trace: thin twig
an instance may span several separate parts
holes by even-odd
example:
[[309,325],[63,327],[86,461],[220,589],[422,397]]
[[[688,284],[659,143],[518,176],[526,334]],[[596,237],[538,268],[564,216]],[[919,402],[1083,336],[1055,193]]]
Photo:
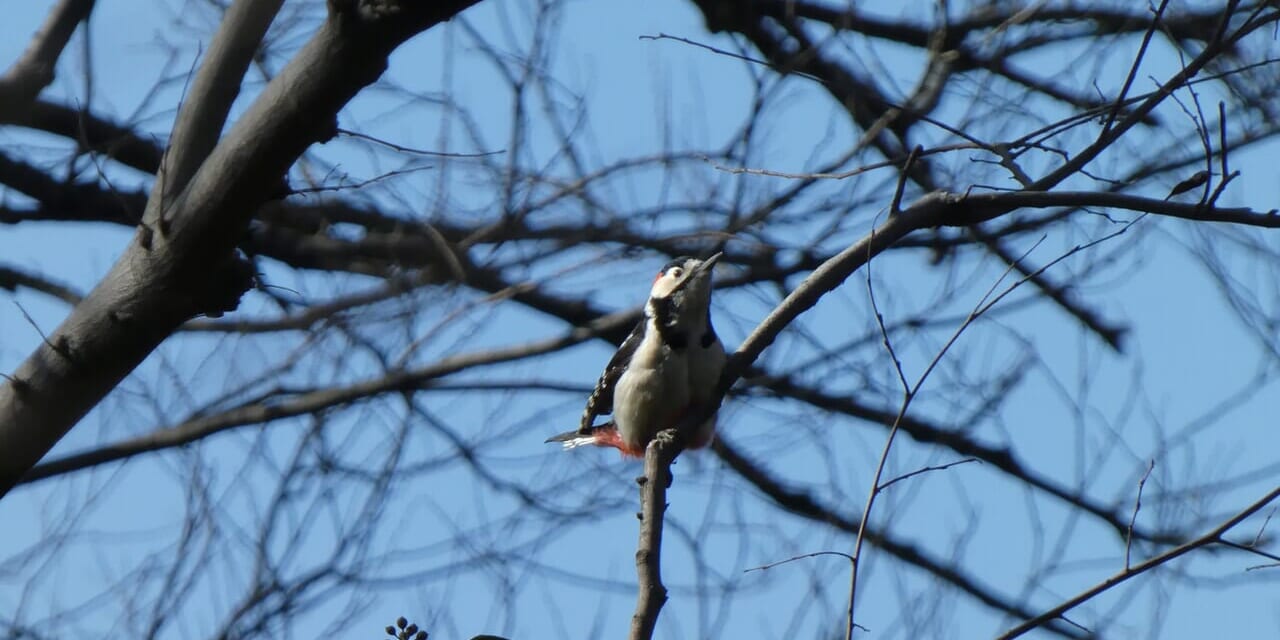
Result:
[[[881,490],[879,485],[894,441],[903,419],[914,397],[932,371],[966,328],[990,306],[982,306],[993,290],[1014,267],[1011,263],[1001,277],[983,297],[975,308],[956,330],[948,341],[936,355],[913,385],[907,385],[905,377],[899,364],[899,376],[904,386],[902,403],[888,434],[874,473],[855,539],[853,554],[855,558],[854,570],[851,580],[850,591],[851,613],[856,596],[858,570],[860,557],[871,512],[877,497]],[[883,325],[883,319],[877,311],[877,318],[881,325],[882,333],[886,336],[885,347],[893,354],[891,343],[887,339],[887,331]],[[1010,291],[1023,282],[1025,278],[1010,287]],[[1039,246],[1042,238],[1027,253]],[[852,612],[850,618],[850,627],[854,624]],[[868,267],[871,259],[868,255]]]
[[413,167],[391,171],[347,185],[331,185],[293,189],[289,190],[296,195],[349,190],[357,190],[395,177],[432,169],[434,165],[425,165],[417,167]]
[[669,35],[661,32],[656,35],[640,35],[638,39],[655,41],[662,40],[672,40],[700,48],[721,55],[766,67],[784,75],[790,73],[826,85],[827,81],[815,75],[790,69],[781,69],[770,62],[719,48],[682,37]]
[[1272,508],[1268,513],[1252,542],[1252,546],[1256,546],[1260,544],[1265,530],[1275,513],[1276,509]]
[[1261,550],[1250,544],[1244,544],[1225,539],[1221,539],[1218,543],[1224,546],[1269,559],[1276,562],[1280,562],[1280,555]]
[[1141,504],[1142,493],[1146,482],[1154,468],[1155,460],[1151,459],[1146,470],[1139,481],[1134,506],[1132,511],[1126,536],[1126,540],[1124,562],[1124,566],[1127,571],[1131,567],[1130,563],[1132,539],[1132,534]]
[[1225,103],[1220,100],[1218,104],[1219,118],[1219,134],[1220,168],[1223,176],[1227,176],[1231,173],[1229,169],[1228,160],[1228,149],[1226,123]]
[[18,309],[26,321],[37,333],[40,337],[43,343],[56,350],[56,348],[45,333],[35,321],[19,301],[13,300],[12,302]]
[[920,153],[924,150],[921,145],[917,145],[911,149],[904,162],[900,172],[890,209],[890,215],[897,215],[901,211],[900,207],[906,183],[911,169]]
[[945,470],[959,465],[976,462],[981,464],[981,460],[971,457],[940,465],[936,465],[926,466],[893,478],[879,486],[879,491],[883,492],[891,486],[899,482],[928,472]]
[[1155,568],[1197,549],[1211,544],[1224,542],[1222,535],[1238,524],[1264,507],[1280,496],[1280,487],[1277,487],[1249,506],[1204,535],[1114,575],[1073,597],[1035,617],[1022,623],[1000,636],[997,640],[1012,640],[1055,619],[1061,618],[1067,611],[1120,584],[1151,569]]
[[[866,265],[866,281],[869,300],[880,331],[882,344],[893,362],[899,381],[902,386],[904,393],[909,393],[910,386],[907,380],[900,360],[894,348],[882,313],[876,300],[872,276],[872,258],[868,255]],[[905,166],[902,175],[906,175]],[[876,233],[873,228],[872,234]]]
[[[910,403],[927,378],[940,362],[942,358],[970,325],[1024,283],[1072,255],[1123,234],[1131,227],[1146,216],[1143,214],[1114,232],[1085,244],[1076,246],[1030,274],[1025,276],[988,301],[997,286],[1012,270],[1017,262],[1010,264],[1004,273],[980,300],[974,310],[961,324],[942,347],[917,380],[916,384],[904,393],[904,400],[888,436],[877,467],[870,492],[859,525],[859,533],[855,540],[854,557],[860,559],[861,546],[871,509],[879,491],[878,487],[892,442]],[[855,563],[854,583],[851,590],[856,590],[857,563]],[[1043,241],[1042,237],[1023,257],[1036,248]]]
[[1102,130],[1104,134],[1109,131],[1124,103],[1126,95],[1131,87],[1155,31],[1168,4],[1169,0],[1163,0],[1155,12],[1150,25],[1144,34],[1143,39],[1120,91],[1112,106]]
[[[850,571],[856,571],[856,560],[852,555],[837,551],[820,551],[796,556],[783,560],[751,568],[745,569],[744,573],[755,571],[763,571],[781,565],[804,559],[828,555],[841,557],[847,559],[850,563]],[[847,616],[846,640],[851,640],[854,628],[861,629],[865,632],[870,632],[868,628],[854,623],[853,619],[852,598],[849,599],[850,604]]]
[[782,560],[746,569],[742,572],[747,573],[754,571],[764,571],[782,565],[804,559],[829,555],[841,557],[853,562],[854,560],[853,556],[839,551],[819,551],[795,556]]
[[1223,177],[1206,202],[1210,206],[1214,206],[1227,185],[1235,178],[1239,176],[1239,171],[1230,172],[1228,162],[1228,148],[1226,132],[1226,117],[1224,104],[1221,100],[1218,105],[1219,115],[1219,142],[1220,168]]
[[437,157],[466,158],[478,158],[503,154],[505,150],[471,153],[435,151],[415,148],[402,145],[370,135],[342,128],[336,130],[339,135],[366,140],[404,153]]

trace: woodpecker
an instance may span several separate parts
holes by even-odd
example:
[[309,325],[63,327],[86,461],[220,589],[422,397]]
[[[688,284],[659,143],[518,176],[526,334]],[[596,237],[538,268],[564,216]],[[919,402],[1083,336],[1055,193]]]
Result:
[[[726,361],[725,351],[713,327],[710,315],[713,267],[723,253],[718,253],[704,260],[680,256],[666,264],[655,277],[642,317],[607,365],[588,400],[578,429],[549,438],[546,442],[561,442],[566,449],[589,444],[618,448],[624,456],[643,457],[645,449],[658,432],[676,426],[686,413],[704,405],[711,400]],[[714,435],[716,420],[714,414],[693,433],[688,446],[695,449],[709,444]],[[594,425],[596,417],[612,413],[612,419],[600,425]]]

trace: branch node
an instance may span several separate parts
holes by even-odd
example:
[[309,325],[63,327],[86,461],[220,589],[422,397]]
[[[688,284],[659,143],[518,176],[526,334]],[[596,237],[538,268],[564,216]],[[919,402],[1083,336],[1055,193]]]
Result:
[[202,282],[198,282],[197,289],[192,296],[195,303],[197,312],[211,318],[221,317],[225,312],[234,311],[238,306],[242,295],[253,287],[256,277],[256,270],[251,262],[238,253],[233,251],[207,274]]
[[31,390],[31,386],[29,382],[20,378],[6,374],[0,372],[0,376],[9,382],[15,393],[19,398],[28,394]]
[[146,251],[150,251],[152,247],[152,240],[154,233],[152,229],[145,223],[140,223],[138,226],[138,241],[140,246]]
[[53,350],[64,358],[69,361],[74,361],[74,353],[69,338],[65,335],[60,335],[50,345]]

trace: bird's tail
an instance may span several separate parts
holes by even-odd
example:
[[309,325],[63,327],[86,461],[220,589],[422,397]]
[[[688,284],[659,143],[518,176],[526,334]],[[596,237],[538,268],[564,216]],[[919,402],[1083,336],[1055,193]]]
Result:
[[601,427],[594,427],[589,431],[585,433],[577,429],[559,434],[549,438],[544,442],[549,443],[560,442],[565,449],[572,449],[580,446],[596,444],[597,435],[596,430],[604,428],[603,424]]
[[585,433],[580,430],[569,431],[549,438],[545,442],[560,442],[565,449],[570,449],[586,445],[590,445],[616,448],[626,457],[640,458],[644,457],[644,447],[635,448],[623,441],[614,422],[610,421],[603,424],[592,427]]

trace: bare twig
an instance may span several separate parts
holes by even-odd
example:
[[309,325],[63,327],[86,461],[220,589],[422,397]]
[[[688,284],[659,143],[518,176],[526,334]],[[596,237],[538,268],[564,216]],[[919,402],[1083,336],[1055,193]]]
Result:
[[907,179],[916,160],[923,149],[920,145],[915,145],[908,154],[900,171],[892,202],[890,208],[890,215],[896,215],[900,212],[900,208]]
[[721,55],[769,68],[782,73],[791,73],[822,84],[826,82],[821,77],[792,69],[782,68],[768,61],[754,58],[678,36],[673,36],[661,32],[656,35],[640,35],[638,39],[655,41],[662,40],[671,40],[696,47]]
[[434,165],[423,165],[390,171],[368,178],[356,181],[349,184],[326,185],[291,189],[292,193],[296,195],[357,190],[394,178],[419,172],[433,169]]
[[1219,145],[1220,167],[1222,179],[1208,198],[1207,203],[1211,206],[1216,204],[1221,194],[1232,180],[1240,175],[1239,171],[1232,172],[1229,168],[1228,160],[1229,146],[1227,141],[1225,104],[1220,101],[1218,105],[1219,121]]
[[1161,4],[1155,10],[1150,25],[1144,34],[1143,39],[1135,56],[1125,80],[1119,93],[1111,108],[1110,112],[1102,129],[1104,133],[1110,129],[1122,107],[1128,92],[1132,85],[1138,70],[1145,57],[1146,51],[1168,4],[1169,0],[1162,0]]
[[229,429],[314,413],[360,401],[376,395],[430,387],[431,381],[466,369],[514,361],[545,354],[594,338],[601,332],[615,329],[626,317],[604,317],[586,327],[575,328],[558,337],[507,347],[456,355],[416,369],[389,372],[384,375],[348,385],[298,392],[285,399],[275,398],[247,403],[215,414],[194,416],[186,421],[133,438],[83,452],[52,459],[34,466],[18,483],[28,483],[78,470],[128,458],[143,453],[177,447]]
[[0,289],[13,291],[19,288],[25,288],[40,292],[72,305],[77,304],[84,296],[70,286],[56,282],[36,274],[30,273],[16,268],[0,265]]
[[[764,571],[777,566],[805,559],[823,556],[834,556],[841,557],[849,561],[851,571],[856,570],[856,560],[852,555],[836,551],[820,551],[800,555],[759,566],[746,569],[743,572]],[[870,631],[866,627],[856,624],[853,620],[853,599],[850,597],[847,615],[847,624],[845,640],[851,640],[854,628]]]
[[[881,481],[896,435],[907,412],[914,398],[925,381],[946,353],[968,326],[990,307],[982,305],[1013,268],[1010,264],[1004,274],[981,299],[969,315],[952,334],[950,338],[937,353],[913,385],[906,384],[906,378],[887,338],[887,333],[883,326],[883,318],[877,313],[877,321],[882,324],[881,329],[886,336],[885,346],[893,357],[898,368],[899,377],[903,385],[902,399],[897,416],[887,435],[875,469],[859,523],[858,533],[855,538],[853,553],[855,560],[850,589],[851,612],[855,600],[861,553],[871,512],[878,496],[882,490]],[[1022,282],[1015,283],[1005,292],[992,301],[992,305]],[[1028,250],[1028,253],[1038,247],[1043,238]],[[851,617],[850,625],[854,624]]]
[[1124,562],[1124,566],[1127,571],[1130,567],[1130,557],[1132,542],[1132,533],[1141,504],[1142,492],[1146,482],[1154,468],[1155,460],[1150,460],[1147,468],[1138,483],[1136,496],[1129,523],[1128,530],[1126,534],[1126,540]]
[[419,149],[398,144],[387,140],[363,133],[342,128],[337,128],[337,133],[342,136],[366,140],[385,147],[404,153],[437,157],[464,158],[479,158],[503,154],[504,150],[471,153],[447,152]]
[[1022,623],[999,636],[997,640],[1011,640],[1053,620],[1062,617],[1067,611],[1120,584],[1151,569],[1158,567],[1199,548],[1225,541],[1222,537],[1225,533],[1241,522],[1266,506],[1280,496],[1280,486],[1269,492],[1261,498],[1204,535],[1130,568],[1124,570],[1035,617]]
[[981,463],[981,460],[974,458],[967,458],[940,465],[932,465],[923,467],[890,479],[879,486],[879,490],[882,492],[898,482],[929,472],[945,470],[960,465],[970,463]]
[[1274,515],[1276,510],[1273,507],[1268,513],[1253,540],[1251,544],[1252,546],[1256,546],[1260,544],[1266,528]]

